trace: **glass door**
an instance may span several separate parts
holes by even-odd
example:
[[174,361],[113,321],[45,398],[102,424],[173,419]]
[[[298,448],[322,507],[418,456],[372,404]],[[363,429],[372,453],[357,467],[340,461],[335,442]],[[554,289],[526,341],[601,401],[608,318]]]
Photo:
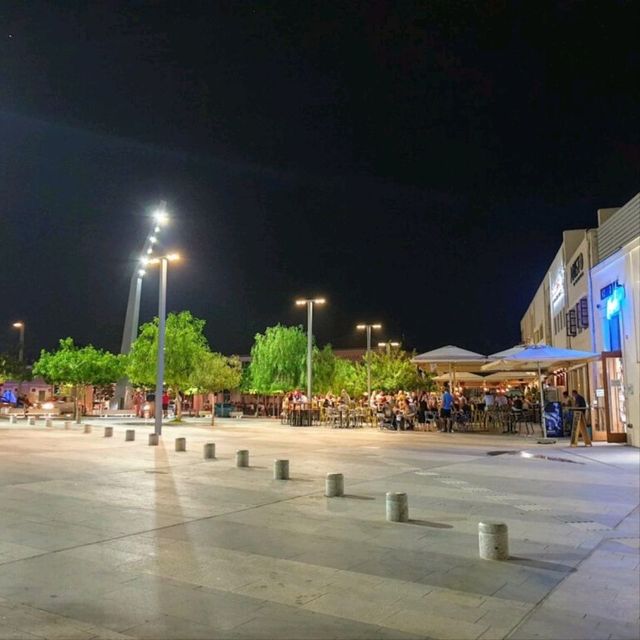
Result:
[[626,430],[627,420],[622,358],[620,352],[610,352],[602,355],[603,366],[607,428],[607,442],[627,442]]

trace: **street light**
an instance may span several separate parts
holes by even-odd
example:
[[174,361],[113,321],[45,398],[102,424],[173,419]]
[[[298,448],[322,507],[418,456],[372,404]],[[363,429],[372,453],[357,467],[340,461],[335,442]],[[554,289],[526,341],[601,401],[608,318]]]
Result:
[[379,322],[375,324],[359,324],[355,327],[359,330],[366,330],[366,353],[367,375],[367,400],[369,404],[371,401],[371,372],[370,363],[371,341],[371,337],[372,329],[380,330],[382,326]]
[[387,342],[380,342],[378,343],[378,347],[382,348],[386,348],[387,354],[390,354],[392,348],[399,348],[401,345],[401,343],[396,341],[389,341]]
[[144,262],[145,266],[160,264],[160,284],[159,288],[158,323],[158,348],[157,353],[156,376],[155,406],[154,417],[154,433],[159,436],[161,435],[163,414],[162,403],[164,376],[164,360],[165,338],[166,312],[166,295],[168,263],[180,260],[180,255],[176,253],[172,253],[164,256],[148,259]]
[[24,356],[24,341],[25,327],[24,322],[14,322],[12,326],[15,328],[19,329],[19,345],[18,358],[20,362],[23,362]]
[[327,301],[323,298],[315,298],[311,299],[299,299],[294,302],[298,306],[307,305],[307,399],[310,404],[312,401],[312,336],[313,310],[314,304],[323,305]]
[[[169,224],[169,216],[166,210],[166,202],[161,202],[159,208],[153,212],[150,231],[142,247],[140,264],[136,265],[132,274],[120,352],[122,354],[128,354],[137,336],[142,284],[146,272],[145,267],[148,260],[153,253],[153,248],[159,240],[160,228]],[[127,379],[123,378],[117,382],[115,397],[120,408],[124,408],[128,391]]]

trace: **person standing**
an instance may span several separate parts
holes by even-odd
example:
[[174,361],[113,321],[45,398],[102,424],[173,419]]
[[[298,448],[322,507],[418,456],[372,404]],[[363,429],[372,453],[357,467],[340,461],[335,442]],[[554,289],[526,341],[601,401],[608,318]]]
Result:
[[454,403],[454,399],[451,393],[450,393],[448,385],[445,385],[441,400],[440,416],[443,421],[443,432],[453,433],[453,424],[451,418],[452,411]]

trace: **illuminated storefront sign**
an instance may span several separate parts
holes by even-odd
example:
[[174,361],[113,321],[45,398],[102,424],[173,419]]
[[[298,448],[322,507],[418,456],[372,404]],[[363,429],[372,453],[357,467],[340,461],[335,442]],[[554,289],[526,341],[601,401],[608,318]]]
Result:
[[550,289],[551,303],[554,308],[558,306],[563,302],[565,293],[565,286],[564,282],[565,278],[564,266],[560,266],[550,284]]
[[608,320],[620,312],[621,304],[625,297],[625,293],[624,286],[616,285],[611,294],[607,299],[606,306],[606,316]]

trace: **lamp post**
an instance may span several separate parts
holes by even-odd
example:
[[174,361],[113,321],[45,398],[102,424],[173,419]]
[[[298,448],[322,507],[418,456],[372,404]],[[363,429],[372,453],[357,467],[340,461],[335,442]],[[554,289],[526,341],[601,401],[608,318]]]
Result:
[[378,347],[382,348],[386,348],[387,355],[391,353],[391,348],[399,348],[401,345],[401,343],[396,341],[391,341],[387,342],[380,342],[378,343]]
[[19,341],[18,360],[23,363],[24,357],[24,344],[25,326],[24,322],[20,321],[18,322],[14,322],[12,326],[19,330]]
[[164,381],[164,363],[165,338],[166,316],[166,293],[167,283],[168,263],[176,261],[180,259],[180,254],[175,253],[147,260],[144,265],[160,265],[159,303],[158,306],[158,342],[156,372],[155,406],[154,415],[154,433],[160,437],[162,430],[162,420],[163,416],[162,401]]
[[370,364],[371,342],[371,336],[373,328],[377,330],[383,328],[380,323],[373,324],[359,324],[355,327],[359,330],[366,330],[366,354],[367,376],[367,402],[371,403],[371,368]]
[[316,298],[312,299],[299,299],[295,301],[297,306],[307,305],[307,399],[310,404],[312,400],[312,356],[313,336],[312,332],[313,316],[313,310],[314,304],[320,305],[325,304],[326,300],[323,298]]
[[[163,227],[169,223],[169,216],[166,210],[166,204],[163,200],[152,216],[150,232],[146,239],[141,253],[142,257],[136,266],[132,275],[123,331],[120,354],[129,354],[132,345],[137,336],[139,317],[142,284],[145,273],[145,266],[152,255],[160,233]],[[115,397],[120,408],[124,408],[128,387],[128,382],[125,378],[117,382]]]

